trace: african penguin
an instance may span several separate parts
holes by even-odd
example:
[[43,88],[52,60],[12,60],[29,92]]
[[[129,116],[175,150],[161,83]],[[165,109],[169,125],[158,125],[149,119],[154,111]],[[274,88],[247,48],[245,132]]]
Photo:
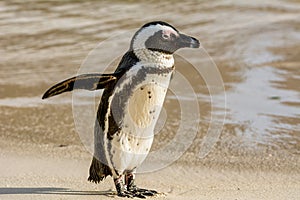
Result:
[[113,177],[118,196],[125,197],[138,197],[142,198],[155,195],[157,191],[138,188],[134,182],[136,168],[143,162],[150,150],[153,141],[154,133],[154,128],[162,107],[174,68],[174,62],[173,53],[180,48],[199,48],[200,45],[198,40],[192,37],[182,34],[175,28],[166,22],[158,21],[154,21],[144,25],[136,32],[131,41],[129,50],[125,53],[114,73],[110,74],[84,74],[68,79],[57,84],[52,87],[44,93],[43,99],[76,89],[84,89],[91,90],[104,89],[104,91],[98,108],[94,131],[94,153],[89,172],[90,174],[88,180],[97,183],[101,181],[109,175]]

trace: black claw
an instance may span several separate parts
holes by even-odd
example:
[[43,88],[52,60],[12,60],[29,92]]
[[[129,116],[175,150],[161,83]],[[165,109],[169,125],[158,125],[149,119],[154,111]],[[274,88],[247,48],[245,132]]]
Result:
[[126,186],[126,191],[131,193],[134,197],[141,198],[145,199],[147,196],[154,196],[159,193],[158,192],[154,190],[151,190],[140,188],[137,187],[134,182],[134,174],[130,173],[132,174],[127,174],[125,178],[125,183],[127,187]]
[[121,197],[133,198],[134,196],[131,192],[125,191],[121,192],[120,193],[119,191],[118,196]]
[[146,196],[153,196],[157,194],[156,190],[155,192],[153,192],[149,190],[150,191],[145,191],[140,193]]
[[146,196],[140,193],[134,193],[134,195],[133,193],[134,197],[145,199],[146,199]]
[[137,191],[141,193],[153,194],[150,196],[154,196],[153,195],[158,193],[158,192],[154,190],[150,190],[141,188],[137,188]]
[[144,198],[146,198],[146,196],[155,196],[158,192],[154,190],[149,190],[135,187],[134,189],[128,190],[133,194],[134,194],[135,197]]
[[154,196],[156,194],[148,191],[146,192],[141,193],[146,196]]

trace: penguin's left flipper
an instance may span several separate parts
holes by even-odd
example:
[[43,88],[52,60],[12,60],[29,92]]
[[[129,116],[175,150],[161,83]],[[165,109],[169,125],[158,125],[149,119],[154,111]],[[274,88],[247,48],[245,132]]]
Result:
[[43,96],[42,99],[48,98],[62,93],[71,91],[75,89],[83,89],[93,91],[93,90],[102,89],[106,87],[109,84],[117,79],[116,74],[106,74],[94,73],[92,74],[84,74],[70,78],[59,83],[53,86],[46,91]]

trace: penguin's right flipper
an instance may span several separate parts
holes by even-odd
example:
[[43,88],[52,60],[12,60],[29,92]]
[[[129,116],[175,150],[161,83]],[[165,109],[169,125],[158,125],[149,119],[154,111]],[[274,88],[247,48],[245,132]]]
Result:
[[92,74],[85,74],[73,77],[63,81],[53,86],[46,91],[43,96],[42,99],[48,98],[62,93],[71,91],[75,89],[83,89],[92,91],[94,90],[101,89],[105,88],[108,84],[116,80],[118,78],[113,74],[103,74],[96,73]]

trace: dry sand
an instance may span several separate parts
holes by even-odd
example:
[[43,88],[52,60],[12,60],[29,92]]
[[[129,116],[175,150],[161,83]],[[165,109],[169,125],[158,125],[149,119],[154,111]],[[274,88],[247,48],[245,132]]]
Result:
[[[154,188],[160,192],[158,196],[150,199],[219,199],[224,200],[241,199],[266,199],[279,200],[286,199],[290,200],[295,199],[299,199],[299,193],[300,189],[299,182],[299,174],[291,172],[283,173],[271,171],[252,170],[250,171],[245,170],[239,171],[235,170],[211,169],[201,166],[191,166],[175,164],[160,171],[137,176],[137,183],[142,186],[149,188]],[[0,194],[1,199],[121,199],[115,196],[113,181],[109,178],[98,185],[90,183],[86,180],[88,173],[88,168],[90,163],[90,159],[73,159],[47,158],[39,158],[35,155],[31,156],[19,156],[12,154],[6,154],[1,156],[1,183]]]

